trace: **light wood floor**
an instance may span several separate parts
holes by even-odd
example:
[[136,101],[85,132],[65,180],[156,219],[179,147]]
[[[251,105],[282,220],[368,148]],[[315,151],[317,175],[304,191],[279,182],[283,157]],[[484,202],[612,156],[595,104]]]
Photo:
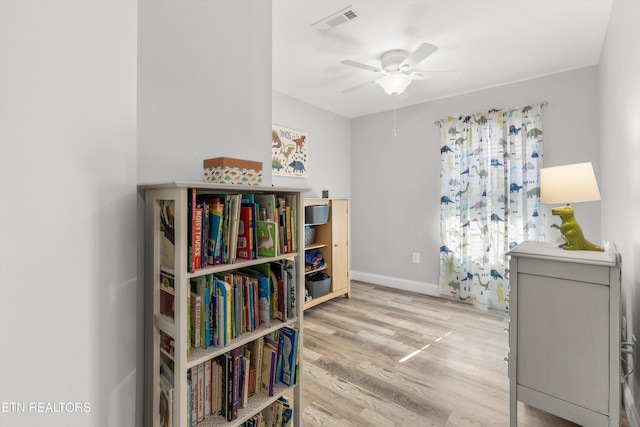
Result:
[[[504,314],[442,299],[352,281],[351,299],[339,298],[304,311],[303,423],[304,427],[325,426],[404,426],[444,426],[451,427],[474,426],[509,426],[509,404],[507,366],[504,360],[508,350],[507,324]],[[519,425],[524,427],[571,426],[575,424],[520,403],[519,410]],[[623,418],[622,426],[629,426]]]

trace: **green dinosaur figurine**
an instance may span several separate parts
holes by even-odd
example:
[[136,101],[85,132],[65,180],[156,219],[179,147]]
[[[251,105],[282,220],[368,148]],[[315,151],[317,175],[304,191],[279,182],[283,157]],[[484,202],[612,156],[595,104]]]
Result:
[[553,224],[552,228],[558,228],[565,242],[558,247],[568,250],[580,250],[603,251],[605,250],[601,247],[596,245],[586,240],[579,225],[575,219],[573,208],[570,205],[554,208],[551,211],[553,215],[558,215],[562,221],[561,225]]

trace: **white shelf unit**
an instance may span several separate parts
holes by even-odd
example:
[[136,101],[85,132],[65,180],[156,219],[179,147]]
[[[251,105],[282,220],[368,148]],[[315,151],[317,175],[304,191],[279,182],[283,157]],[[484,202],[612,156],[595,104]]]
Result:
[[[239,409],[237,419],[228,423],[222,416],[213,416],[203,422],[197,423],[198,427],[222,426],[231,427],[240,425],[282,396],[288,396],[293,406],[293,426],[301,426],[301,385],[303,336],[302,318],[304,297],[304,283],[303,198],[301,190],[270,187],[226,185],[182,181],[157,184],[140,185],[139,189],[144,192],[146,206],[145,317],[145,426],[159,426],[160,370],[161,352],[173,359],[175,381],[173,401],[173,427],[187,427],[188,416],[187,412],[188,398],[187,370],[279,329],[287,325],[298,330],[298,365],[295,385],[288,387],[281,383],[277,384],[273,397],[257,391],[249,400],[247,408]],[[189,195],[194,187],[199,194],[273,194],[285,196],[293,196],[297,231],[296,239],[298,251],[266,258],[247,260],[238,260],[232,264],[207,266],[190,273],[187,268],[188,250]],[[295,262],[296,280],[296,292],[295,311],[293,317],[284,322],[273,319],[271,327],[245,333],[234,339],[226,347],[192,348],[188,357],[188,308],[190,289],[189,283],[191,278],[254,266],[285,259]],[[174,321],[160,313],[160,249],[162,233],[160,226],[160,201],[172,200],[175,204],[174,222],[175,226],[174,277]],[[160,346],[160,330],[174,338],[175,356],[169,356]]]

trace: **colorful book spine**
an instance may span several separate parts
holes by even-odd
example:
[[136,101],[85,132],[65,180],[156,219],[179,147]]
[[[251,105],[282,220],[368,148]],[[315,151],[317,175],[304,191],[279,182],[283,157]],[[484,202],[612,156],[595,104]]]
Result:
[[284,327],[279,330],[279,334],[284,338],[283,344],[282,361],[283,361],[282,368],[282,373],[279,380],[287,386],[291,386],[295,384],[295,374],[297,366],[298,348],[298,330],[288,327]]
[[190,320],[191,334],[191,345],[195,348],[200,347],[201,343],[200,344],[201,333],[200,329],[201,325],[201,299],[197,292],[192,291],[190,295],[191,303],[191,316]]
[[258,277],[258,295],[259,317],[259,325],[262,327],[271,327],[271,314],[270,316],[271,308],[270,295],[271,291],[269,281],[269,279],[265,277]]

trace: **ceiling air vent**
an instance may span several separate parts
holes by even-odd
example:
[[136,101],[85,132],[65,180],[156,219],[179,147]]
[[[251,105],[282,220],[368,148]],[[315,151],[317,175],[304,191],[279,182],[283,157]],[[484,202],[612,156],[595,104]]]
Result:
[[351,5],[331,15],[311,25],[315,29],[320,32],[324,32],[350,21],[358,17],[357,13],[353,10]]

